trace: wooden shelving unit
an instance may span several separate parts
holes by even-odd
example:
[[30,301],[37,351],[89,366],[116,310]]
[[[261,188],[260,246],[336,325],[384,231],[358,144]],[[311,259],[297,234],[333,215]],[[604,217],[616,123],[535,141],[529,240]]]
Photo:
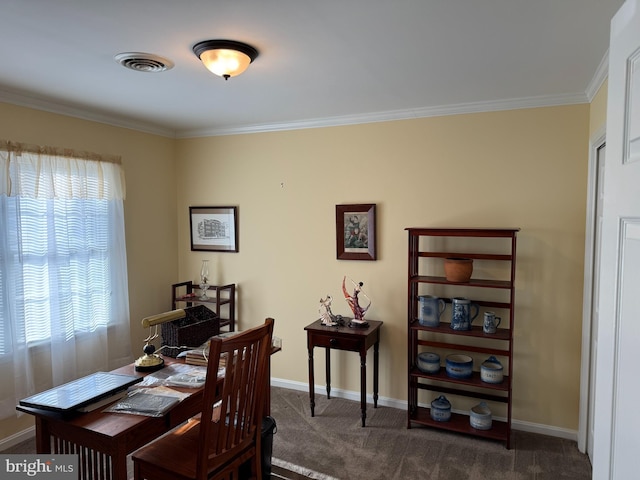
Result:
[[200,300],[201,291],[198,285],[189,280],[185,282],[178,283],[171,285],[172,309],[182,308],[182,306],[190,307],[196,305],[205,305],[217,314],[220,319],[220,328],[225,328],[229,331],[235,331],[235,292],[236,288],[235,284],[231,284],[220,286],[210,286],[207,291],[208,300]]
[[[409,237],[408,257],[408,428],[415,424],[503,441],[509,450],[511,438],[513,347],[516,257],[516,237],[518,229],[424,228],[406,228]],[[418,294],[431,294],[436,285],[454,291],[462,286],[475,293],[471,301],[479,305],[481,311],[499,309],[508,312],[508,317],[495,334],[485,334],[481,326],[473,325],[469,331],[452,330],[445,316],[438,327],[421,326],[418,320]],[[435,396],[442,394],[478,398],[489,403],[506,404],[506,419],[498,422],[494,416],[491,430],[478,430],[470,426],[469,415],[453,413],[450,421],[440,423],[431,419],[429,406],[418,403],[418,393],[422,390],[437,392]],[[441,355],[441,370],[433,374],[422,373],[416,366],[417,354],[428,349],[420,347],[428,347],[429,351],[461,353],[482,355],[499,357],[504,366],[504,381],[499,384],[486,383],[481,380],[479,371],[481,362],[474,361],[474,371],[471,378],[463,379],[451,378],[446,374],[444,355]],[[467,283],[449,282],[445,277],[422,274],[426,269],[433,273],[447,257],[474,258],[474,263],[495,262],[506,265],[507,279],[478,278],[474,275]],[[480,252],[447,248],[447,242],[454,244],[462,238],[467,246],[475,240],[484,238],[496,243],[496,253]],[[491,301],[486,289],[506,291],[506,301]],[[452,300],[437,294],[449,305]],[[432,247],[431,243],[437,243],[437,249]],[[488,248],[484,242],[482,250]],[[457,410],[454,403],[451,410]]]

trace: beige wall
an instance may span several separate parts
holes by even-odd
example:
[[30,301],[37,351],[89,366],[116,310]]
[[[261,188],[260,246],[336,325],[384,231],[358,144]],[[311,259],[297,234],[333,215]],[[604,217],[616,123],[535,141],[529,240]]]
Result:
[[[127,245],[132,341],[132,357],[141,353],[143,334],[139,321],[144,317],[170,308],[169,284],[174,282],[177,276],[177,247],[175,229],[176,221],[175,148],[174,140],[107,125],[0,103],[0,138],[12,141],[71,148],[121,156],[127,185],[127,197],[125,203],[125,224]],[[0,421],[0,440],[33,425],[33,419],[25,414],[20,419]]]
[[[334,313],[350,313],[339,292],[343,274],[363,283],[373,302],[368,317],[384,321],[381,350],[380,396],[407,400],[406,316],[407,227],[519,227],[514,392],[514,419],[573,430],[577,429],[578,415],[584,234],[589,124],[589,105],[576,105],[272,133],[182,140],[178,141],[178,225],[179,269],[182,279],[196,279],[201,259],[210,258],[215,281],[238,283],[240,327],[244,328],[260,323],[267,315],[276,318],[276,335],[283,339],[283,351],[273,357],[273,377],[307,383],[307,356],[304,326],[316,318],[320,296],[334,295]],[[374,262],[340,261],[335,258],[335,204],[376,203],[378,207],[378,260]],[[239,211],[240,253],[190,252],[188,209],[189,205],[238,205]],[[333,388],[359,391],[359,361],[355,354],[334,351]],[[324,383],[323,368],[317,368],[316,384]],[[316,350],[316,363],[321,366],[324,352]]]
[[[197,278],[202,258],[211,259],[212,281],[238,283],[240,329],[259,324],[267,315],[276,318],[276,335],[283,339],[283,351],[273,357],[273,377],[304,385],[307,381],[307,353],[303,327],[317,317],[318,299],[330,292],[334,297],[334,313],[349,313],[339,294],[343,274],[364,282],[367,294],[374,300],[368,317],[384,321],[381,350],[380,396],[405,401],[407,392],[406,357],[406,227],[443,226],[519,227],[514,394],[514,419],[575,431],[578,415],[585,206],[590,111],[588,104],[260,134],[175,140],[0,103],[0,136],[10,140],[83,149],[122,156],[127,183],[126,219],[133,354],[137,355],[145,334],[139,325],[141,317],[169,309],[169,283]],[[335,260],[335,204],[375,202],[378,206],[378,261],[372,262]],[[234,205],[239,207],[240,253],[190,252],[188,206]],[[334,351],[333,388],[359,391],[359,361],[355,354]],[[2,439],[26,427],[28,419],[0,423]],[[316,382],[324,383],[322,368],[316,369]],[[322,352],[316,351],[317,365],[322,365]]]

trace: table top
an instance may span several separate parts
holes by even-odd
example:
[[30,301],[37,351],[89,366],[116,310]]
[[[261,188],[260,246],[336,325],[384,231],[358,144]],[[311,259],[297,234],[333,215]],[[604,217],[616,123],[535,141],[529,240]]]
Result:
[[[205,387],[196,388],[172,386],[171,388],[189,395],[161,417],[153,417],[132,414],[104,412],[108,405],[90,412],[82,412],[62,413],[18,405],[17,410],[51,421],[63,422],[70,427],[75,427],[110,437],[114,437],[125,434],[132,428],[136,428],[145,423],[146,427],[152,429],[155,422],[163,425],[176,426],[200,412],[201,406],[201,401]],[[111,371],[111,373],[121,374],[133,376],[144,377],[155,372],[140,372],[135,370],[135,365],[132,363]],[[178,359],[164,356],[165,365],[178,364],[185,364],[184,359]],[[280,351],[282,347],[272,347],[271,355]],[[218,377],[218,384],[223,382],[223,377]]]
[[349,327],[348,324],[350,320],[349,318],[344,318],[345,322],[345,326],[323,326],[321,318],[315,321],[304,328],[308,332],[334,334],[336,334],[359,336],[365,337],[379,330],[383,323],[382,321],[370,320],[366,320],[369,326],[365,328],[361,327]]
[[[17,406],[17,410],[52,421],[58,421],[63,422],[69,426],[84,429],[110,437],[114,437],[125,433],[129,430],[142,424],[151,424],[156,423],[176,425],[198,413],[204,388],[184,388],[174,386],[170,388],[190,394],[162,417],[152,417],[140,415],[104,412],[108,405],[96,410],[84,413],[80,412],[75,412],[71,415],[29,407]],[[154,372],[136,372],[133,363],[112,371],[118,373],[143,377]],[[165,357],[165,361],[167,365],[174,363],[184,363],[183,361]]]

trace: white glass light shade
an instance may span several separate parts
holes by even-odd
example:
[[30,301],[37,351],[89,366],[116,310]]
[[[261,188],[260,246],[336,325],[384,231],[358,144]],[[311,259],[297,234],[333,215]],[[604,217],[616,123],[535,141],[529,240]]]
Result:
[[207,40],[198,43],[192,47],[195,54],[211,72],[227,79],[240,74],[246,70],[249,65],[258,55],[258,51],[253,47],[244,43],[230,40]]
[[203,52],[200,57],[206,68],[216,75],[227,78],[236,76],[244,72],[251,62],[251,58],[247,55],[239,51],[227,49],[217,49]]

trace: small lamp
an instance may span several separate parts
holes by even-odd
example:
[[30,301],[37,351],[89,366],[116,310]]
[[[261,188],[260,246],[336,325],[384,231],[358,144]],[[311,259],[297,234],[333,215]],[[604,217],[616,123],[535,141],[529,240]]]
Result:
[[258,51],[253,47],[244,43],[230,40],[208,40],[200,42],[193,46],[193,50],[195,54],[211,72],[228,80],[228,78],[236,76],[244,72],[252,61],[258,56]]
[[[183,318],[186,316],[184,309],[174,310],[143,318],[142,323],[143,328],[149,328],[149,335],[145,340],[145,345],[143,349],[144,355],[138,358],[135,362],[135,371],[145,371],[149,372],[158,370],[164,367],[164,360],[156,353],[156,347],[150,342],[159,336],[157,326],[163,323]],[[151,333],[151,327],[155,327],[155,332]]]

